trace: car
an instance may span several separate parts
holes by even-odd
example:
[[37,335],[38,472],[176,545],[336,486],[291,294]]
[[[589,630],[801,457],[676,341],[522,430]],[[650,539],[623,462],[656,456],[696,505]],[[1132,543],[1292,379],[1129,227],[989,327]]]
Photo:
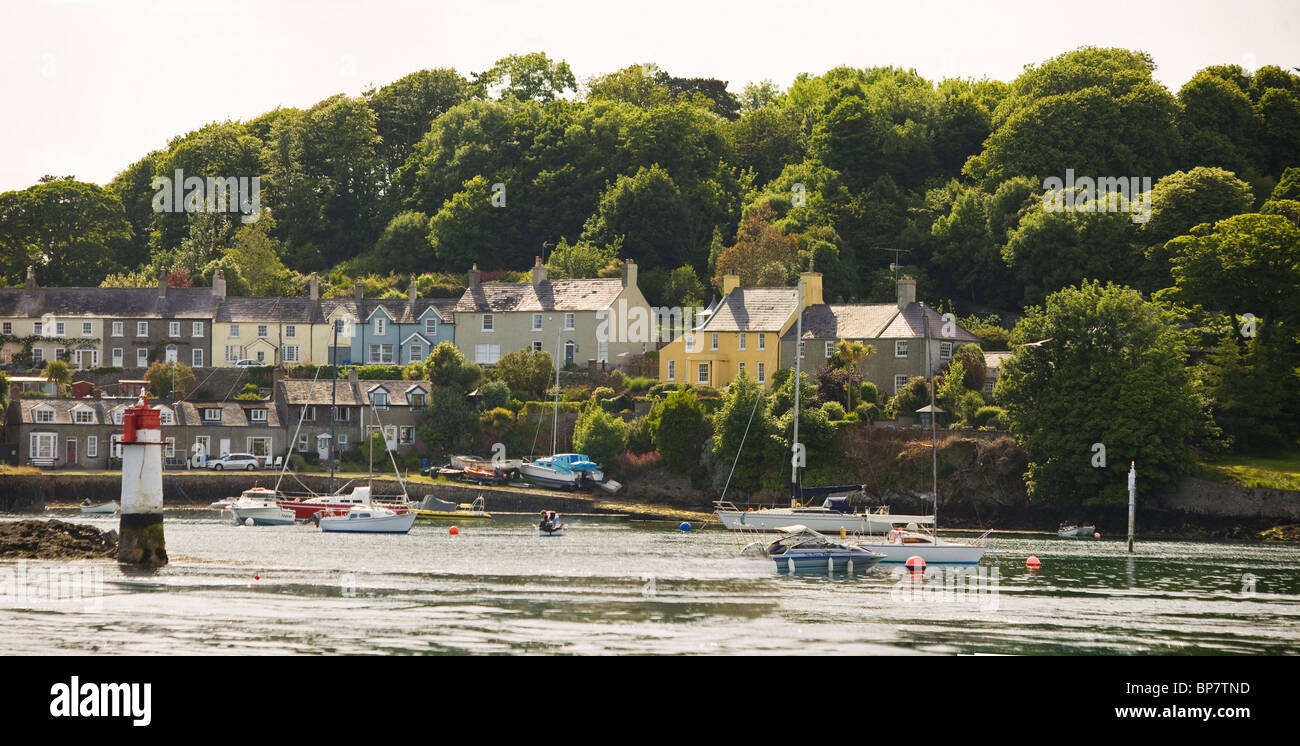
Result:
[[249,367],[262,366],[264,363],[251,359],[241,359],[234,363],[234,367]]
[[252,471],[261,467],[261,460],[256,456],[249,453],[230,453],[220,458],[209,460],[206,467],[215,470],[223,470],[227,469]]

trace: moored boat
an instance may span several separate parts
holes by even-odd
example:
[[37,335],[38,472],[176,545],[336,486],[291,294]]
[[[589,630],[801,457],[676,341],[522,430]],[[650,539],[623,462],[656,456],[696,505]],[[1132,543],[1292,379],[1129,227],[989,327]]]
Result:
[[884,555],[881,563],[888,564],[904,563],[912,556],[920,556],[927,565],[934,564],[978,564],[986,549],[983,545],[976,543],[949,542],[933,534],[900,528],[890,531],[883,540],[853,541],[853,545]]
[[1095,525],[1080,525],[1074,522],[1063,522],[1058,529],[1058,538],[1092,538],[1095,533]]
[[778,572],[818,571],[827,572],[857,570],[873,567],[885,559],[885,555],[862,547],[833,540],[803,525],[788,525],[778,529],[782,536],[765,548],[762,542],[755,542],[742,550],[742,554],[766,556],[775,562]]
[[367,506],[358,505],[340,513],[323,515],[319,519],[320,528],[324,532],[355,533],[409,533],[417,516],[412,512],[398,513],[390,509],[371,505]]
[[471,503],[462,503],[458,504],[444,501],[430,495],[425,497],[413,510],[418,520],[452,520],[456,521],[471,520],[483,520],[490,519],[491,515],[486,512],[484,498],[480,495]]
[[346,511],[355,506],[370,506],[383,507],[399,514],[410,512],[410,506],[402,502],[383,504],[372,502],[370,485],[355,486],[350,494],[324,495],[306,499],[296,498],[292,500],[282,499],[277,501],[278,506],[293,511],[296,519],[308,519],[321,510],[328,514]]
[[116,513],[120,507],[116,501],[110,501],[103,503],[93,504],[87,499],[80,505],[80,512],[84,515],[110,515]]
[[[887,513],[854,513],[845,496],[830,496],[819,506],[800,506],[743,510],[728,501],[715,501],[715,514],[729,531],[774,532],[793,524],[803,525],[815,531],[826,533],[837,533],[842,530],[850,534],[883,534],[897,527],[909,525],[933,525],[934,516]],[[803,496],[827,488],[800,488]],[[840,491],[861,488],[855,485],[841,486]]]
[[276,500],[284,496],[274,490],[258,487],[244,491],[239,498],[232,501],[227,509],[235,524],[259,526],[282,525],[293,525],[295,518],[293,511],[279,507]]

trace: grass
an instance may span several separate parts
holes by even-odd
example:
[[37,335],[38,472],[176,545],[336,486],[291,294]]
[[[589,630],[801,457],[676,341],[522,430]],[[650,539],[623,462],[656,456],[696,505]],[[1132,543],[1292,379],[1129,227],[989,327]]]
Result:
[[1300,450],[1261,456],[1242,454],[1230,454],[1202,464],[1198,476],[1204,479],[1246,487],[1253,487],[1300,491]]

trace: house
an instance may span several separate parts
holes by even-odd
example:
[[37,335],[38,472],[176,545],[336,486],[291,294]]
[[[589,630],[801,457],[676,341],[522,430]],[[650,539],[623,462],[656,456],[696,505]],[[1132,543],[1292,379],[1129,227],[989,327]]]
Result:
[[[451,310],[458,301],[454,299],[418,299],[415,278],[412,274],[406,299],[364,299],[360,283],[355,287],[353,299],[334,301],[327,316],[330,324],[338,325],[342,362],[358,365],[406,365],[413,362],[424,362],[435,347],[442,342],[454,342],[456,331]],[[345,336],[351,326],[351,336]]]
[[659,351],[659,376],[662,381],[682,382],[719,388],[727,386],[742,371],[765,387],[770,385],[772,373],[782,364],[779,356],[781,336],[793,326],[801,308],[822,303],[822,275],[811,270],[802,274],[803,294],[801,299],[798,288],[782,287],[740,287],[738,275],[724,275],[723,296],[704,320],[693,331],[670,342]]
[[916,280],[906,276],[897,281],[895,303],[871,304],[811,304],[803,311],[802,337],[796,346],[796,326],[790,326],[781,336],[781,366],[793,368],[796,351],[800,354],[802,367],[811,373],[829,363],[838,340],[849,340],[871,345],[874,351],[859,365],[863,380],[873,381],[882,392],[894,395],[911,377],[928,375],[927,371],[936,372],[949,360],[957,347],[970,342],[979,343],[979,339],[955,322],[915,299]]
[[1012,354],[1010,351],[984,351],[985,365],[985,380],[983,388],[983,393],[987,395],[992,395],[996,382],[1001,374],[1002,367],[1005,362]]
[[49,467],[75,466],[90,469],[107,468],[111,438],[116,430],[105,401],[97,399],[41,399],[13,399],[6,410],[4,431],[5,441],[18,447],[18,464]]
[[214,320],[213,347],[218,356],[212,364],[222,367],[233,366],[241,360],[252,360],[264,365],[324,363],[328,355],[328,327],[319,295],[319,279],[314,273],[309,277],[307,297],[230,297],[223,300]]
[[288,379],[277,381],[275,397],[282,410],[280,418],[290,439],[298,432],[292,448],[299,453],[313,452],[322,460],[329,459],[331,438],[336,439],[339,454],[364,443],[363,433],[383,432],[389,449],[400,452],[409,451],[416,444],[416,427],[420,422],[431,390],[428,381],[384,380],[361,380],[354,369],[346,380],[324,380]]
[[645,354],[651,342],[651,310],[637,284],[637,264],[626,259],[620,279],[549,279],[547,270],[537,256],[529,283],[481,283],[481,274],[476,266],[469,271],[469,286],[453,309],[456,320],[455,344],[467,359],[485,365],[495,364],[502,355],[519,350],[546,351],[569,366],[588,359],[614,366],[631,356]]

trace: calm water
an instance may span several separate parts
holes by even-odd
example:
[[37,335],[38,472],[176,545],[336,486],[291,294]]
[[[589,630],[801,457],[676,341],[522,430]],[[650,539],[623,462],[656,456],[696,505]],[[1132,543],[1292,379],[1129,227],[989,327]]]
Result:
[[[172,563],[158,572],[124,574],[115,563],[0,562],[0,593],[5,572],[30,580],[51,569],[102,569],[102,597],[64,601],[0,596],[0,650],[21,654],[475,653],[662,654],[802,653],[825,654],[932,653],[1078,654],[1083,653],[1300,653],[1300,546],[1187,542],[1142,542],[1130,557],[1121,540],[1064,540],[1053,537],[993,536],[982,566],[987,586],[932,566],[925,579],[910,579],[886,567],[859,573],[855,577],[779,576],[771,561],[736,557],[744,538],[715,529],[684,533],[660,524],[577,518],[563,538],[537,538],[525,517],[462,525],[460,536],[449,536],[446,524],[418,524],[408,536],[323,534],[313,527],[235,527],[208,513],[169,513],[165,530]],[[63,514],[49,515],[115,529],[118,521]],[[1042,559],[1043,569],[1031,573],[1023,567],[1029,553]],[[946,597],[936,591],[945,580],[956,589]]]

